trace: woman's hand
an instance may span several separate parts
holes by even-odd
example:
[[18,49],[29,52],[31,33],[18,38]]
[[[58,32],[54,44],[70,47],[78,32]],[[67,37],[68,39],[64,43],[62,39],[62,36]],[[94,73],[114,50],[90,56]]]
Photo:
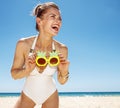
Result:
[[32,72],[33,69],[35,68],[36,64],[35,60],[36,56],[34,53],[30,55],[26,58],[25,67],[25,71],[29,73]]
[[65,75],[69,73],[68,72],[70,62],[60,53],[59,55],[60,61],[59,65],[58,66],[59,73],[60,71],[63,77]]

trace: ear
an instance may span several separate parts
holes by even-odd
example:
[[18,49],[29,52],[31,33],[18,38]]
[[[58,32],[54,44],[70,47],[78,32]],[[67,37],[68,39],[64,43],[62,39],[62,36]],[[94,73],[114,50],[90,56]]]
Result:
[[36,22],[39,26],[41,22],[41,19],[38,17],[36,18]]

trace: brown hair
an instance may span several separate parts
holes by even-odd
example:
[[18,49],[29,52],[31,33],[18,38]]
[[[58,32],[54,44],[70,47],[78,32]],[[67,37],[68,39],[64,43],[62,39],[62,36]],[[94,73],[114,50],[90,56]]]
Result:
[[[37,17],[42,18],[43,14],[45,14],[47,10],[51,8],[55,8],[59,10],[59,8],[55,3],[51,2],[45,2],[47,3],[39,4],[35,7],[33,11],[33,15]],[[37,22],[36,25],[36,30],[39,31]]]

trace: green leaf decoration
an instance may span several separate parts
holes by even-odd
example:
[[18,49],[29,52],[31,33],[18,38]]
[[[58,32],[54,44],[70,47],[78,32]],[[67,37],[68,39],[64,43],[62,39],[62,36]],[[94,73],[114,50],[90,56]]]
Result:
[[58,52],[57,51],[54,51],[50,52],[50,57],[58,56]]
[[45,57],[46,56],[46,52],[38,51],[37,54],[38,57]]

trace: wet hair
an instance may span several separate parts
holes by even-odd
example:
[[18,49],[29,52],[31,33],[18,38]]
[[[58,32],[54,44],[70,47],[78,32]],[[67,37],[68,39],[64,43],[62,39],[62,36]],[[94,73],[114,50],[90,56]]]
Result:
[[[48,9],[53,8],[60,10],[58,6],[53,2],[45,2],[47,3],[39,4],[35,7],[33,11],[33,15],[42,19],[43,14],[45,14],[46,13]],[[38,24],[36,22],[36,30],[39,31]]]

